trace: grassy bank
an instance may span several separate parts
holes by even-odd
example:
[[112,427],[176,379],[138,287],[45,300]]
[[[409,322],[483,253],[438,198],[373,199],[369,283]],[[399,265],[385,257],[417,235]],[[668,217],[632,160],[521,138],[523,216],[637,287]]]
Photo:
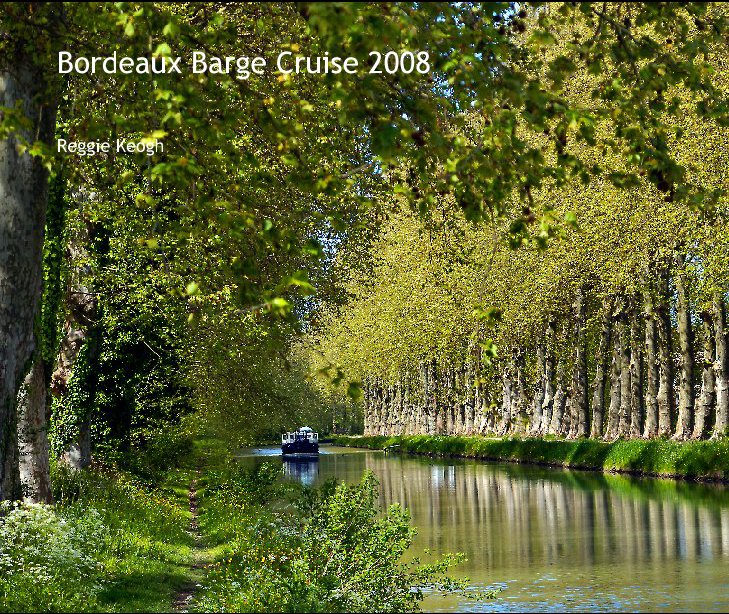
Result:
[[57,466],[52,474],[56,505],[1,504],[0,512],[0,612],[47,611],[137,611],[168,612],[174,593],[187,577],[193,541],[187,530],[189,522],[186,499],[189,469],[179,467],[160,473],[156,480],[146,479],[117,467],[97,463],[93,468],[78,473]]
[[94,466],[81,472],[57,467],[53,476],[55,505],[0,504],[0,612],[46,611],[123,612],[216,611],[263,612],[416,611],[425,588],[449,592],[466,590],[466,581],[454,581],[445,573],[460,557],[449,556],[428,566],[401,562],[415,535],[407,513],[397,505],[382,511],[377,504],[377,482],[373,474],[365,474],[358,485],[327,483],[315,491],[283,479],[281,462],[262,461],[245,467],[221,440],[201,439],[190,443],[184,452],[150,459],[141,454]]
[[334,443],[338,445],[377,449],[398,445],[401,452],[424,455],[457,457],[527,463],[581,469],[711,481],[729,481],[729,440],[716,441],[676,442],[665,440],[622,440],[611,442],[592,440],[567,441],[533,438],[526,439],[422,435],[389,437],[381,436],[356,437],[334,436]]

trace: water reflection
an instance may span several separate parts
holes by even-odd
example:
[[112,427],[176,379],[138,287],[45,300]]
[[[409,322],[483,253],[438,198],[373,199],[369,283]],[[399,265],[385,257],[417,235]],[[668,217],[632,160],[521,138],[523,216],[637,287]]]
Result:
[[419,531],[416,543],[417,552],[429,549],[436,553],[464,551],[470,560],[458,572],[470,577],[477,586],[507,586],[500,601],[477,604],[459,597],[431,598],[425,603],[428,610],[637,610],[729,611],[729,491],[726,487],[583,473],[503,464],[443,461],[406,457],[386,457],[380,453],[333,453],[303,467],[285,462],[287,474],[310,485],[333,476],[340,480],[357,481],[365,469],[373,471],[380,481],[382,504],[400,503],[408,508]]
[[309,486],[314,485],[319,474],[319,461],[318,457],[283,457],[284,474],[289,478],[297,480],[303,484]]

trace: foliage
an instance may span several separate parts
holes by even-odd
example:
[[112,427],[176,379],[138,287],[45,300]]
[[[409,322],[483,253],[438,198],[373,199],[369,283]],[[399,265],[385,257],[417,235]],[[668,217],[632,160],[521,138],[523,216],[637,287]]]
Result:
[[61,329],[60,317],[63,294],[64,247],[66,239],[66,219],[67,199],[65,180],[61,170],[49,182],[49,191],[43,249],[43,289],[40,331],[39,336],[42,345],[41,354],[44,361],[48,364],[52,364],[56,357]]
[[448,557],[432,565],[404,564],[400,559],[411,544],[414,533],[407,513],[397,505],[381,513],[376,506],[377,483],[373,475],[367,473],[359,485],[326,484],[320,490],[291,493],[298,513],[261,507],[261,502],[276,502],[271,489],[280,469],[264,464],[252,470],[230,469],[222,473],[208,474],[209,483],[203,498],[201,520],[203,534],[213,539],[218,553],[217,562],[209,567],[196,607],[202,611],[416,611],[424,588],[449,591],[464,590],[465,583],[452,581],[445,574],[447,568],[460,561],[460,557]]
[[[641,166],[652,155],[668,156],[678,165],[674,169],[701,194],[712,195],[712,206],[682,207],[647,168],[624,184],[615,185],[614,178],[632,173],[622,153],[587,141],[602,142],[629,131],[615,119],[653,86],[634,77],[630,87],[622,83],[616,96],[603,95],[621,70],[608,55],[594,58],[597,64],[583,67],[575,55],[594,53],[584,46],[601,33],[589,26],[600,23],[574,14],[568,26],[552,19],[573,9],[552,4],[527,15],[520,38],[527,47],[550,39],[531,69],[549,75],[553,64],[568,65],[570,77],[561,82],[559,91],[564,103],[589,110],[595,117],[589,128],[593,136],[584,142],[569,138],[554,152],[548,145],[560,128],[548,120],[540,133],[520,124],[515,132],[527,143],[542,151],[548,163],[578,159],[594,168],[596,174],[530,186],[527,196],[514,192],[501,203],[502,216],[493,215],[474,225],[455,196],[444,190],[432,197],[427,210],[414,210],[407,194],[399,187],[404,173],[390,172],[392,193],[381,197],[381,207],[389,212],[388,218],[374,227],[365,255],[345,245],[338,255],[353,271],[341,281],[344,302],[323,305],[309,334],[313,371],[329,364],[346,365],[347,377],[359,381],[379,379],[387,385],[419,378],[418,369],[431,361],[444,370],[464,368],[475,346],[480,354],[479,384],[491,404],[501,395],[501,375],[514,352],[522,352],[528,389],[535,380],[535,346],[542,341],[546,323],[552,319],[570,327],[576,293],[581,290],[586,298],[587,323],[585,329],[589,373],[594,374],[603,300],[616,295],[642,300],[643,292],[654,292],[654,281],[660,272],[672,267],[676,254],[685,254],[692,318],[696,323],[717,290],[726,292],[727,222],[726,179],[714,169],[727,168],[727,126],[723,118],[699,111],[694,91],[672,80],[651,102],[663,107],[669,100],[678,112],[661,115],[660,153],[641,148]],[[729,89],[723,43],[716,41],[704,57],[717,100],[724,99]],[[633,40],[641,11],[625,6],[620,20],[632,35],[627,45],[650,46],[656,32],[644,22]],[[464,134],[475,140],[489,131],[491,119],[472,114]],[[554,348],[568,373],[573,350],[569,340],[560,339]],[[638,54],[646,71],[659,70],[653,59]],[[628,129],[640,141],[639,127],[649,112]],[[578,7],[584,16],[601,9],[594,4]],[[545,36],[544,21],[554,27],[552,38]],[[726,9],[716,6],[706,10],[723,15]],[[584,126],[578,118],[574,131]]]

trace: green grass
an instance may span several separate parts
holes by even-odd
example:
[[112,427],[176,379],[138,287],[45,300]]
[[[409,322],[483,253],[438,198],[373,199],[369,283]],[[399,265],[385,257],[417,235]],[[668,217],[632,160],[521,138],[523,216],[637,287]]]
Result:
[[[188,485],[193,470],[189,467],[178,467],[159,473],[156,480],[144,479],[116,467],[96,465],[93,469],[77,472],[59,467],[54,467],[53,482],[56,504],[52,506],[21,506],[14,508],[0,523],[0,531],[3,535],[0,551],[7,554],[5,569],[0,580],[0,611],[169,612],[178,589],[189,581],[194,539],[189,532],[190,515],[187,498]],[[12,516],[25,520],[23,528],[13,529]]]
[[87,475],[84,492],[75,505],[101,512],[102,521],[109,529],[110,537],[99,557],[105,571],[105,587],[99,595],[97,611],[119,611],[168,612],[177,589],[187,582],[194,541],[188,531],[190,516],[187,500],[187,493],[191,469],[174,469],[158,484],[153,486],[137,482],[128,475]]
[[620,440],[613,442],[586,439],[574,441],[534,438],[498,438],[450,436],[379,436],[357,437],[337,436],[333,438],[336,445],[381,449],[397,445],[402,453],[457,457],[516,462],[643,475],[718,481],[729,481],[729,440],[677,442],[662,439],[650,440]]

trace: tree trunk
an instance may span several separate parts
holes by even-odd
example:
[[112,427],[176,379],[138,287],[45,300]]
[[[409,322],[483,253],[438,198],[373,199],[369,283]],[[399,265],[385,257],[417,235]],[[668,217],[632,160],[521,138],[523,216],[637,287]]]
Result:
[[660,371],[657,359],[657,329],[656,316],[653,306],[653,298],[650,289],[645,289],[644,296],[645,334],[646,368],[646,382],[647,386],[645,398],[645,426],[643,435],[646,439],[656,437],[658,433],[658,405],[657,396],[659,387]]
[[527,410],[528,402],[524,377],[524,357],[522,351],[518,351],[515,355],[514,361],[516,366],[515,397],[515,402],[514,427],[513,432],[519,434],[527,432],[529,418],[527,414]]
[[372,436],[377,435],[378,423],[378,391],[377,378],[372,378],[370,401],[370,433]]
[[603,431],[603,425],[605,402],[606,362],[610,346],[611,336],[611,324],[612,300],[604,299],[601,320],[600,339],[597,351],[595,376],[593,384],[593,391],[591,408],[592,412],[592,422],[590,432],[590,437],[594,439],[601,438]]
[[560,436],[563,434],[563,420],[565,408],[566,398],[564,386],[565,371],[564,366],[564,361],[560,358],[557,363],[556,376],[556,380],[557,384],[553,402],[552,415],[548,431],[549,434]]
[[436,379],[437,375],[435,362],[431,362],[427,367],[428,377],[428,386],[426,400],[427,426],[427,435],[437,435],[437,412],[438,406],[436,397],[437,393],[437,386]]
[[684,440],[689,438],[691,434],[691,416],[694,406],[694,391],[693,372],[694,368],[693,351],[693,333],[690,318],[690,309],[685,280],[686,275],[684,257],[676,256],[676,274],[674,278],[678,298],[677,307],[677,315],[680,351],[681,353],[678,410],[676,429],[673,439]]
[[505,368],[502,374],[502,398],[501,415],[497,429],[497,435],[502,436],[508,431],[511,420],[512,408],[512,376],[514,369],[514,365],[510,362]]
[[465,365],[454,370],[455,376],[455,382],[453,403],[454,423],[454,435],[460,436],[464,434],[465,420]]
[[618,326],[618,333],[620,337],[620,406],[619,422],[618,426],[617,435],[621,437],[628,437],[630,430],[631,408],[631,363],[632,359],[630,330],[628,322],[628,311],[627,304],[621,315]]
[[696,400],[694,413],[695,419],[692,435],[692,439],[701,439],[705,437],[711,413],[714,407],[716,395],[715,386],[715,374],[713,368],[715,353],[715,343],[712,318],[710,313],[704,311],[701,315],[704,340],[702,360],[702,382],[701,391]]
[[474,431],[475,417],[475,408],[476,368],[476,351],[475,344],[471,343],[469,346],[468,357],[466,366],[465,385],[465,419],[464,430],[466,435],[472,435]]
[[363,404],[363,420],[364,424],[363,429],[363,434],[367,436],[371,435],[371,390],[369,377],[366,377],[364,381],[362,402]]
[[637,299],[631,311],[630,337],[632,346],[630,366],[630,427],[628,435],[632,438],[641,438],[643,418],[643,354],[642,350],[643,340],[639,316],[640,311]]
[[673,368],[671,356],[671,325],[669,307],[668,273],[664,272],[659,276],[658,290],[659,302],[656,309],[657,316],[658,350],[657,354],[659,369],[659,388],[657,393],[658,415],[658,436],[667,436],[671,435],[671,421],[674,407]]
[[[622,344],[624,337],[620,330],[620,323],[616,319],[615,324],[615,333],[613,336],[613,346],[610,375],[610,402],[608,410],[607,423],[604,436],[605,439],[612,439],[617,436],[619,423],[621,400],[621,372]],[[622,305],[618,307],[622,312]]]
[[[20,498],[22,493],[18,460],[17,419],[17,403],[20,387],[30,367],[35,346],[34,325],[40,303],[42,275],[42,250],[47,191],[47,172],[40,158],[18,152],[16,135],[0,140],[0,500]],[[20,108],[29,120],[29,127],[18,131],[19,136],[32,143],[38,138],[49,145],[54,133],[55,107],[38,104],[45,92],[44,75],[27,50],[32,47],[32,41],[17,41],[12,39],[4,42],[4,66],[0,78],[0,106],[11,109]]]
[[419,366],[420,378],[419,392],[417,396],[416,421],[417,426],[416,433],[420,435],[427,434],[427,403],[428,377],[426,364],[421,362]]
[[723,293],[716,292],[714,296],[713,303],[715,336],[716,352],[716,359],[714,365],[714,369],[716,381],[716,405],[714,426],[712,439],[726,435],[729,424],[729,344],[726,327],[726,307]]
[[545,385],[544,381],[545,363],[545,351],[543,343],[539,343],[537,347],[536,372],[536,378],[534,388],[533,410],[531,420],[530,434],[535,435],[539,434],[539,431],[542,420],[542,405],[544,398],[544,393]]
[[579,288],[577,292],[573,306],[575,319],[574,328],[574,341],[575,345],[572,381],[570,396],[570,407],[571,421],[569,433],[569,438],[579,438],[587,436],[588,378],[585,336],[585,326],[586,314],[583,289]]
[[542,403],[542,421],[539,432],[541,434],[547,434],[551,420],[554,400],[554,377],[555,373],[554,358],[554,341],[556,324],[554,321],[550,321],[547,327],[546,334],[546,343],[547,351],[545,360],[544,391],[544,397]]
[[20,478],[22,483],[25,498],[34,503],[52,503],[49,456],[47,404],[48,400],[48,391],[46,381],[44,360],[38,356],[23,383],[18,398],[18,429]]
[[415,431],[415,419],[412,398],[412,375],[410,371],[407,371],[404,376],[403,395],[404,427],[404,435],[412,435]]

